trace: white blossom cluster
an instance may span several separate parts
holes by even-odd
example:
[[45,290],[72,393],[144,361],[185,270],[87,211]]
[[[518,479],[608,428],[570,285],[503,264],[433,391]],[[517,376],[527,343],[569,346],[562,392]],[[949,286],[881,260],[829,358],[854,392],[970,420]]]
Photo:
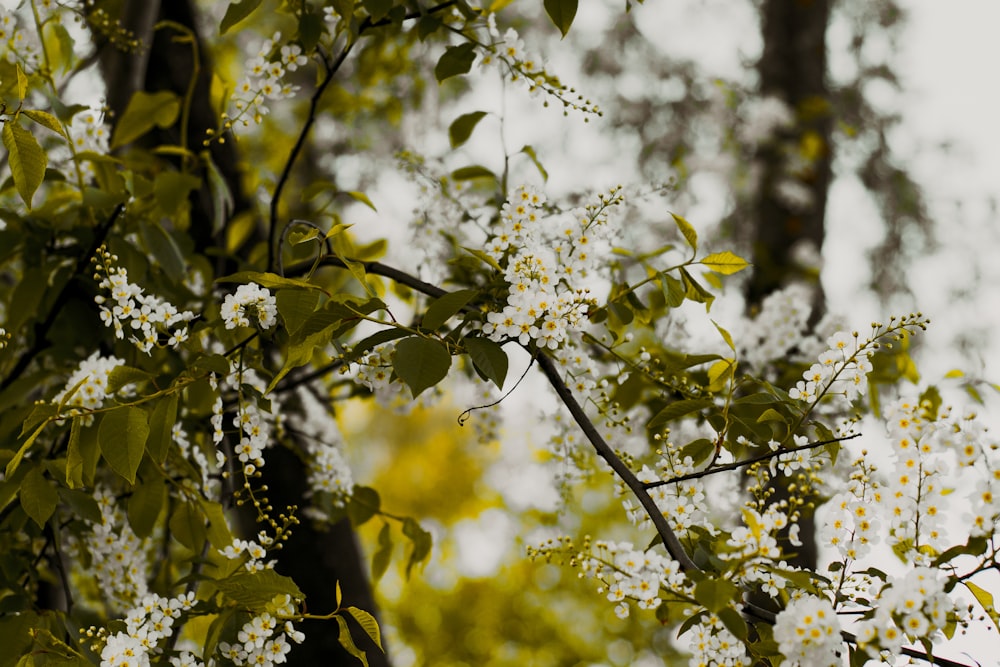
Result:
[[795,119],[794,111],[781,99],[774,95],[751,98],[747,103],[745,116],[742,123],[738,130],[739,138],[745,143],[752,146],[769,143],[774,138],[780,130],[793,126]]
[[791,667],[838,667],[844,663],[838,652],[842,649],[842,640],[840,632],[840,624],[832,604],[825,598],[806,595],[789,602],[788,606],[777,615],[774,627],[774,638],[778,643],[780,651]]
[[270,667],[287,662],[292,647],[290,642],[300,643],[305,639],[305,635],[294,627],[292,621],[287,619],[296,615],[294,604],[288,595],[279,595],[267,606],[271,611],[255,616],[245,623],[237,633],[237,643],[219,642],[218,651],[223,657],[239,667],[246,665],[257,667]]
[[251,123],[260,124],[264,116],[269,113],[268,102],[286,99],[294,96],[299,87],[287,80],[287,74],[296,70],[307,63],[307,58],[298,44],[292,43],[281,45],[281,32],[275,32],[271,39],[265,40],[254,56],[247,61],[244,77],[238,82],[230,101],[234,110],[223,118],[227,129],[231,129],[237,124],[245,128]]
[[956,618],[957,608],[954,601],[944,590],[945,578],[939,569],[927,567],[916,567],[900,577],[891,578],[888,584],[880,591],[874,605],[876,615],[859,623],[856,631],[859,647],[874,646],[890,652],[898,652],[905,641],[916,642],[922,639],[929,639]]
[[[737,579],[742,583],[760,585],[761,590],[772,597],[778,598],[788,581],[781,573],[795,570],[781,559],[782,553],[777,540],[778,533],[789,525],[788,515],[776,504],[768,506],[763,513],[751,508],[743,508],[744,524],[733,529],[726,542],[731,551],[719,555],[723,560],[741,560],[741,568],[737,574]],[[793,523],[789,529],[789,538],[792,546],[801,546],[798,536],[798,525]]]
[[[236,361],[231,361],[231,373],[220,381],[212,375],[209,380],[213,388],[220,392],[213,404],[213,414],[210,420],[213,427],[213,443],[219,446],[225,437],[222,390],[230,390],[239,397],[232,423],[240,441],[232,448],[243,474],[249,477],[264,465],[263,451],[273,443],[276,416],[281,411],[277,396],[272,396],[270,410],[261,405],[251,392],[245,392],[243,386],[252,387],[261,397],[265,394],[267,384],[254,369],[240,368]],[[217,468],[224,469],[226,462],[226,455],[221,450],[216,453]]]
[[[90,110],[79,112],[73,116],[68,132],[76,153],[91,152],[102,154],[107,154],[109,150],[110,131],[108,125],[102,119],[100,113]],[[90,162],[83,162],[85,166],[90,166]]]
[[[164,651],[159,645],[162,640],[170,638],[174,632],[174,623],[183,613],[193,608],[196,602],[194,593],[186,593],[174,598],[166,598],[153,593],[143,595],[136,606],[127,612],[124,619],[125,629],[106,636],[100,652],[101,662],[99,667],[146,667]],[[171,665],[202,665],[189,652],[182,652],[180,656],[171,658]]]
[[655,609],[661,604],[660,593],[662,588],[669,590],[679,590],[689,587],[677,561],[651,550],[636,550],[630,542],[594,542],[594,551],[578,553],[577,560],[583,574],[600,580],[604,584],[600,592],[606,592],[608,600],[616,603],[615,612],[620,619],[629,616],[629,601],[634,601],[640,609]]
[[587,320],[586,314],[596,304],[584,282],[602,268],[616,230],[608,221],[608,208],[622,202],[621,188],[615,188],[601,198],[600,203],[575,212],[572,216],[549,218],[543,215],[544,197],[533,188],[522,185],[501,208],[499,226],[485,251],[504,268],[504,277],[509,285],[507,300],[502,310],[488,313],[483,332],[494,341],[516,339],[524,346],[532,342],[543,348],[556,349],[563,345],[571,332],[580,329]]
[[218,552],[230,560],[242,559],[246,553],[247,559],[243,567],[249,572],[256,572],[266,569],[273,569],[276,561],[265,561],[268,547],[273,545],[273,539],[262,531],[257,534],[258,541],[250,540],[234,539],[233,543]]
[[836,550],[843,559],[856,560],[866,557],[870,553],[872,545],[880,543],[883,529],[879,503],[885,498],[882,486],[873,474],[872,470],[863,457],[855,461],[846,491],[837,494],[826,504],[829,511],[820,522],[818,536],[820,543]]
[[[946,481],[954,479],[953,463],[956,453],[963,464],[975,460],[982,451],[982,429],[975,423],[965,424],[946,415],[927,414],[927,407],[913,400],[901,399],[887,407],[885,414],[888,433],[893,449],[893,467],[884,492],[884,505],[889,524],[889,544],[908,546],[907,555],[913,562],[925,563],[929,560],[924,547],[940,550],[949,545],[945,531],[945,520],[953,493]],[[969,506],[974,508],[978,518],[969,525],[971,534],[992,534],[1000,509],[1000,504],[993,496],[993,487],[997,482],[988,465],[979,469],[980,477],[972,491],[979,496],[970,498]]]
[[800,345],[806,331],[812,307],[813,290],[802,283],[793,283],[770,294],[762,301],[759,312],[756,317],[744,323],[742,336],[740,336],[739,358],[755,369],[760,369],[773,360],[787,358],[790,351]]
[[27,71],[32,72],[36,70],[40,62],[40,50],[36,32],[19,26],[16,14],[11,10],[0,7],[0,57],[12,64],[18,63]]
[[718,616],[710,614],[691,627],[686,636],[691,657],[688,663],[690,667],[749,667],[754,663],[747,654],[743,643],[734,635],[728,631]]
[[267,329],[275,325],[277,321],[277,311],[276,300],[269,290],[252,282],[238,286],[235,293],[226,295],[223,302],[221,313],[227,329],[233,329],[238,326],[245,327],[251,326],[250,316],[254,317],[261,328]]
[[[700,480],[693,479],[657,486],[649,489],[649,494],[674,531],[683,537],[692,526],[707,526],[708,507],[703,485]],[[661,456],[657,466],[662,474],[658,474],[645,465],[636,476],[642,483],[652,483],[694,472],[694,466],[690,455],[679,461],[672,459],[679,458],[679,454]],[[640,526],[650,526],[649,519],[642,507],[633,501],[629,496],[622,502],[631,521]]]
[[324,493],[332,495],[334,506],[343,506],[353,493],[354,482],[351,470],[342,452],[342,438],[338,424],[329,411],[317,398],[313,393],[302,386],[297,393],[302,413],[303,419],[297,423],[297,428],[305,437],[305,443],[309,457],[308,465],[309,469],[307,480],[311,493]]
[[528,88],[529,94],[534,95],[543,92],[556,98],[567,109],[572,108],[588,113],[600,114],[599,108],[588,100],[561,85],[556,77],[548,73],[544,62],[526,50],[525,45],[516,30],[509,28],[501,35],[497,27],[495,14],[491,13],[487,15],[487,30],[490,42],[486,48],[478,51],[478,66],[486,70],[495,69],[504,77],[514,82],[524,83]]
[[173,426],[171,432],[172,442],[177,445],[180,455],[184,458],[193,460],[201,478],[199,489],[209,497],[218,497],[219,483],[217,479],[213,478],[214,469],[201,447],[191,444],[190,439],[181,422],[177,421]]
[[788,393],[792,399],[810,403],[814,403],[826,395],[840,395],[849,401],[853,401],[867,391],[867,376],[873,369],[870,358],[874,350],[871,346],[872,339],[861,340],[857,334],[838,331],[827,339],[829,349],[820,355],[818,361],[803,373],[803,378]]
[[126,610],[148,594],[147,578],[150,568],[148,554],[149,540],[139,538],[132,530],[114,495],[106,488],[98,486],[93,493],[101,513],[100,523],[88,522],[90,530],[82,538],[71,540],[70,548],[80,552],[74,560],[78,563],[92,563],[86,573],[88,580],[94,581],[104,603],[115,609]]
[[129,282],[126,268],[111,265],[119,258],[102,247],[98,252],[96,279],[101,289],[110,293],[110,300],[103,294],[95,295],[95,302],[100,305],[101,318],[105,325],[114,328],[116,337],[123,340],[126,331],[130,332],[129,340],[139,349],[148,354],[154,346],[175,347],[189,338],[186,324],[196,316],[189,311],[180,312],[176,307],[158,296],[144,293],[141,287]]
[[[69,377],[64,388],[52,399],[52,403],[63,405],[72,409],[77,408],[89,412],[102,407],[107,396],[108,378],[115,367],[125,364],[123,360],[116,357],[102,357],[99,351],[95,351],[86,359],[80,362],[79,366]],[[90,425],[93,421],[93,415],[87,413],[82,419],[83,425]]]

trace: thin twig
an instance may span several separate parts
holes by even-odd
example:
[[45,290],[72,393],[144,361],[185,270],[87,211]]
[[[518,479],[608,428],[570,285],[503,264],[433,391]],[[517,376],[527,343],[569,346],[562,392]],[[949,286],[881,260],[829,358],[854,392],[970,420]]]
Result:
[[860,432],[848,436],[810,443],[796,447],[786,448],[768,452],[749,459],[738,461],[675,477],[665,480],[645,483],[644,488],[649,489],[670,484],[674,484],[692,479],[696,479],[721,472],[734,470],[787,454],[816,448],[826,445],[849,440],[860,437]]

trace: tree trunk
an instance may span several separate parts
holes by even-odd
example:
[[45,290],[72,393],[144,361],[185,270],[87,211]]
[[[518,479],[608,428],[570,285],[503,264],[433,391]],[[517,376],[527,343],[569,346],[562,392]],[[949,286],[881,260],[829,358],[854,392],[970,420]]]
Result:
[[[243,190],[235,142],[214,143],[208,148],[203,147],[206,129],[217,127],[217,112],[210,104],[211,61],[198,33],[193,0],[126,0],[120,20],[142,42],[138,52],[120,52],[109,44],[103,45],[100,64],[107,87],[107,102],[111,112],[120,118],[135,91],[171,91],[184,99],[195,68],[191,44],[175,39],[184,33],[161,22],[170,21],[191,30],[198,40],[200,60],[185,140],[195,154],[207,149],[233,194],[234,214],[251,209],[251,201]],[[372,589],[355,533],[347,520],[320,530],[303,520],[279,553],[278,571],[292,577],[305,595],[310,613],[329,613],[336,608],[335,585],[341,583],[344,606],[355,606],[376,614]],[[276,512],[283,512],[288,505],[304,508],[307,470],[302,461],[280,446],[268,451],[263,482],[268,485],[270,499]],[[289,654],[289,665],[320,665],[354,667],[360,663],[339,645],[336,621],[307,621],[300,625],[307,638]],[[213,233],[211,198],[207,185],[191,195],[190,234],[199,253],[221,244],[224,234]],[[389,667],[386,656],[375,647],[353,620],[349,621],[356,645],[366,652],[370,667]],[[150,145],[177,145],[182,142],[178,125],[153,132],[146,138]]]
[[[825,36],[830,16],[830,0],[764,0],[761,13],[764,48],[758,67],[760,95],[780,98],[795,112],[796,123],[781,139],[762,147],[757,158],[764,173],[753,210],[753,244],[754,272],[747,289],[749,306],[756,306],[768,295],[792,278],[805,276],[794,260],[794,250],[804,242],[811,244],[818,253],[823,243],[825,210],[831,173],[832,153],[831,136],[832,118],[826,78],[826,49]],[[809,197],[794,200],[781,191],[786,186],[796,186]],[[817,311],[822,309],[822,296],[816,302]]]

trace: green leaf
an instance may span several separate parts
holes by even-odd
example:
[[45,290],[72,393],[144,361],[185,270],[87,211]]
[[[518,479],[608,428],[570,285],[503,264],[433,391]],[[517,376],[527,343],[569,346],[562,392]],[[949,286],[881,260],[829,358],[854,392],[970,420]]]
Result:
[[415,336],[400,340],[396,345],[393,361],[393,367],[398,377],[410,387],[414,399],[425,390],[435,385],[445,378],[451,365],[451,356],[442,343]]
[[234,199],[228,182],[211,157],[211,153],[207,150],[200,153],[200,157],[205,167],[206,176],[212,205],[212,234],[215,235],[224,230],[229,217],[234,209]]
[[363,339],[351,347],[349,353],[345,355],[345,361],[349,362],[353,362],[372,349],[384,343],[399,339],[410,335],[410,332],[402,328],[389,327],[391,328],[381,330]]
[[461,310],[478,292],[474,289],[464,289],[442,295],[430,303],[422,319],[421,325],[426,329],[435,330],[441,326],[450,318]]
[[465,337],[463,343],[476,369],[495,384],[498,388],[502,390],[508,370],[509,361],[506,353],[499,344],[487,338],[481,337]]
[[654,429],[679,418],[714,406],[714,402],[709,399],[687,399],[670,403],[647,422],[647,429]]
[[62,500],[69,508],[75,516],[83,519],[99,525],[102,521],[102,514],[99,506],[92,493],[58,486],[57,491]]
[[544,7],[547,14],[554,24],[560,31],[563,37],[567,35],[577,12],[578,6],[578,0],[544,0]]
[[380,497],[376,490],[368,487],[358,485],[354,487],[350,501],[347,507],[347,513],[353,526],[361,526],[377,514],[380,510]]
[[475,165],[464,167],[457,169],[451,173],[452,178],[457,181],[471,180],[478,178],[487,178],[496,179],[496,175],[492,171],[485,167],[480,165]]
[[80,445],[81,419],[73,419],[71,422],[70,435],[67,447],[66,480],[67,486],[71,489],[77,488],[84,485],[83,476],[84,463]]
[[28,86],[28,80],[19,63],[15,63],[18,99],[19,101],[23,101],[27,94]]
[[147,372],[137,368],[123,365],[119,365],[112,369],[107,381],[105,392],[109,395],[116,393],[124,386],[132,384],[137,384],[152,380],[153,376]]
[[309,318],[315,311],[318,304],[319,296],[318,292],[298,289],[279,289],[275,295],[277,309],[289,334],[293,335],[298,332]]
[[[172,235],[156,220],[141,220],[140,229],[146,248],[174,284],[181,284],[187,276],[187,262],[183,253]],[[188,176],[188,184],[193,184],[190,190],[199,187],[200,181],[196,178]],[[154,188],[158,188],[162,178],[176,172],[167,172],[158,177]],[[186,200],[189,190],[185,189],[181,195],[179,191],[178,196]]]
[[212,546],[218,550],[222,550],[233,543],[233,537],[222,505],[216,502],[207,500],[199,497],[199,503],[208,523],[207,537]]
[[715,299],[715,297],[693,278],[687,270],[682,267],[679,269],[686,289],[685,297],[690,300],[706,304],[706,313],[710,310],[711,306]]
[[706,438],[700,438],[685,445],[681,450],[681,460],[690,456],[695,466],[706,460],[715,452],[715,444],[710,440]]
[[98,440],[102,454],[114,471],[130,483],[134,484],[136,472],[141,461],[149,433],[148,415],[146,411],[138,407],[127,406],[107,412],[101,422],[98,432]]
[[171,535],[181,544],[196,554],[201,552],[206,540],[205,518],[197,505],[188,501],[183,501],[176,504],[169,520],[169,527]]
[[728,331],[722,327],[713,319],[712,322],[730,349],[735,352],[735,346],[732,337]]
[[661,274],[661,285],[665,300],[666,305],[671,308],[676,308],[683,304],[686,297],[686,291],[682,282],[676,278],[665,274]]
[[439,83],[451,77],[468,73],[475,59],[475,44],[471,42],[466,42],[460,45],[448,47],[435,66],[435,77]]
[[157,520],[165,502],[167,493],[166,485],[160,477],[145,479],[139,484],[135,488],[127,503],[127,518],[132,529],[139,538],[151,537]]
[[338,641],[347,652],[361,662],[364,667],[369,667],[365,651],[358,649],[354,642],[345,618],[339,615],[334,616],[338,624],[339,630]]
[[[377,212],[377,209],[371,200],[365,193],[358,191],[341,191],[340,193],[345,194],[355,200],[367,206],[373,211]],[[331,233],[326,236],[329,237]]]
[[181,107],[180,99],[175,93],[168,91],[160,91],[152,93],[138,91],[132,97],[114,129],[110,146],[112,150],[132,142],[156,127],[167,128],[175,123]]
[[303,600],[305,596],[292,579],[279,574],[272,569],[265,569],[255,572],[248,572],[242,569],[226,578],[214,582],[219,591],[239,605],[250,609],[264,606],[277,596],[288,595],[294,600]]
[[461,115],[450,124],[448,132],[450,144],[452,148],[457,148],[466,142],[471,135],[479,121],[488,114],[481,110]]
[[973,595],[989,616],[994,623],[995,627],[1000,631],[1000,615],[994,606],[994,600],[992,594],[979,586],[967,580],[962,582]]
[[707,578],[696,583],[694,598],[712,613],[718,613],[740,599],[740,589],[730,581],[716,578]]
[[525,145],[519,152],[528,155],[545,182],[547,182],[549,176],[547,171],[539,160],[535,151],[531,145]]
[[729,632],[742,641],[747,639],[748,635],[748,629],[747,624],[739,612],[728,606],[716,612],[720,620]]
[[699,263],[710,270],[724,275],[728,275],[736,273],[748,267],[749,263],[742,258],[728,251],[710,254],[702,259]]
[[373,21],[377,21],[385,17],[392,8],[393,4],[392,0],[362,0],[362,4],[364,8],[369,14]]
[[680,230],[686,241],[693,251],[697,252],[698,238],[697,233],[693,226],[684,218],[671,212],[671,215]]
[[375,582],[379,581],[386,571],[390,562],[394,546],[392,540],[390,527],[388,523],[384,523],[378,534],[378,546],[372,557],[372,563],[371,574],[372,578]]
[[29,209],[31,208],[33,195],[43,180],[47,163],[47,156],[31,132],[22,127],[15,120],[8,120],[3,123],[2,141],[8,152],[8,163],[15,186],[22,200]]
[[172,393],[158,400],[150,416],[149,435],[146,444],[146,449],[150,456],[156,463],[161,464],[165,461],[173,441],[173,427],[176,422],[178,406],[178,397],[177,393]]
[[48,112],[41,110],[28,109],[20,112],[25,116],[37,123],[55,132],[68,140],[69,138],[59,120],[55,116]]
[[709,385],[706,387],[709,391],[716,392],[723,390],[735,371],[735,360],[731,359],[721,359],[713,364],[708,371]]
[[405,536],[411,540],[412,548],[406,567],[406,575],[408,578],[414,566],[423,562],[429,555],[432,547],[433,539],[431,534],[425,530],[413,519],[408,517],[404,519],[402,531]]
[[374,616],[368,612],[353,606],[347,606],[346,611],[351,614],[354,618],[380,650],[384,650],[381,644],[381,638],[379,626]]
[[324,24],[322,19],[318,14],[311,12],[303,12],[299,20],[298,28],[299,38],[303,51],[309,53],[315,49],[322,37]]
[[235,25],[245,19],[256,10],[261,3],[261,0],[238,0],[240,1],[230,3],[220,24],[219,33],[224,34]]
[[290,288],[318,290],[325,293],[324,289],[319,286],[304,280],[292,278],[286,278],[270,272],[243,271],[215,279],[217,283],[248,283],[252,282],[269,289]]
[[176,171],[164,171],[156,176],[153,187],[155,201],[165,214],[174,215],[186,204],[191,192],[201,187],[201,179],[194,175]]
[[41,528],[54,512],[59,500],[58,492],[44,476],[41,467],[36,467],[29,471],[25,476],[20,485],[20,503],[26,514]]
[[497,262],[490,256],[481,250],[463,246],[461,248],[481,261],[485,263],[498,272],[502,272],[503,270]]

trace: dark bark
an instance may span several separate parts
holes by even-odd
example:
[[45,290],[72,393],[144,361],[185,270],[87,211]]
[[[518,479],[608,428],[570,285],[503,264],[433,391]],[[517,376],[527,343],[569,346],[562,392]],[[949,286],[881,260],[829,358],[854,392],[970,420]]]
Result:
[[[830,0],[765,0],[761,8],[763,52],[757,67],[761,95],[776,96],[789,105],[796,115],[796,124],[778,141],[770,143],[759,151],[758,159],[763,171],[762,181],[753,209],[752,241],[755,270],[747,288],[748,301],[751,307],[759,304],[763,298],[800,273],[792,257],[794,246],[804,241],[812,243],[818,252],[822,247],[826,203],[831,174],[832,152],[831,138],[832,118],[826,75],[826,49],[825,36],[830,16]],[[781,180],[790,178],[808,190],[812,202],[804,207],[791,205],[779,195],[777,188]],[[791,165],[790,160],[797,159],[801,147],[807,144],[816,147],[816,155],[808,163]]]
[[[211,108],[209,91],[212,69],[210,57],[199,35],[193,0],[127,0],[120,20],[143,44],[138,53],[122,53],[106,43],[102,48],[101,65],[108,92],[108,106],[115,115],[122,114],[134,92],[169,90],[184,98],[195,69],[191,44],[175,39],[182,34],[168,26],[155,27],[159,22],[172,21],[190,29],[199,41],[200,61],[185,143],[195,153],[204,150],[205,129],[217,127],[217,110]],[[278,555],[278,571],[293,578],[305,595],[309,612],[323,615],[336,609],[335,584],[341,582],[343,602],[376,614],[372,589],[356,536],[347,520],[320,530],[303,520]],[[264,479],[275,512],[283,512],[289,504],[304,508],[307,470],[302,461],[280,446],[268,451],[268,464],[264,469]],[[336,621],[307,621],[300,625],[307,639],[289,654],[289,665],[355,666],[361,664],[340,646]],[[243,189],[238,156],[234,143],[214,143],[207,149],[233,194],[234,214],[251,208],[251,201]],[[220,245],[224,234],[213,234],[211,199],[207,185],[191,195],[191,235],[198,253]],[[370,641],[354,620],[350,621],[356,645],[366,652],[371,667],[388,667],[388,660]],[[142,139],[148,146],[182,143],[179,124],[165,130],[156,130]],[[248,520],[250,531],[257,530]]]
[[[777,96],[794,111],[796,122],[775,141],[762,146],[757,157],[763,173],[752,214],[752,250],[754,271],[747,285],[748,309],[757,308],[766,296],[794,279],[812,279],[816,289],[812,320],[817,321],[823,309],[822,289],[817,276],[811,276],[796,264],[793,251],[802,242],[811,243],[817,252],[821,250],[825,232],[825,211],[831,175],[832,153],[831,137],[832,119],[827,80],[825,35],[829,21],[831,0],[764,0],[761,9],[763,52],[757,67],[761,96]],[[802,545],[787,562],[799,567],[814,569],[817,562],[814,516],[804,511],[798,523]],[[792,205],[780,195],[777,187],[784,179],[791,179],[809,192],[809,204]],[[787,485],[792,481],[782,478],[774,480],[770,502],[787,502],[791,496]],[[753,603],[774,610],[773,602],[765,594],[752,596]],[[810,161],[801,161],[801,148],[804,144],[814,146]]]

